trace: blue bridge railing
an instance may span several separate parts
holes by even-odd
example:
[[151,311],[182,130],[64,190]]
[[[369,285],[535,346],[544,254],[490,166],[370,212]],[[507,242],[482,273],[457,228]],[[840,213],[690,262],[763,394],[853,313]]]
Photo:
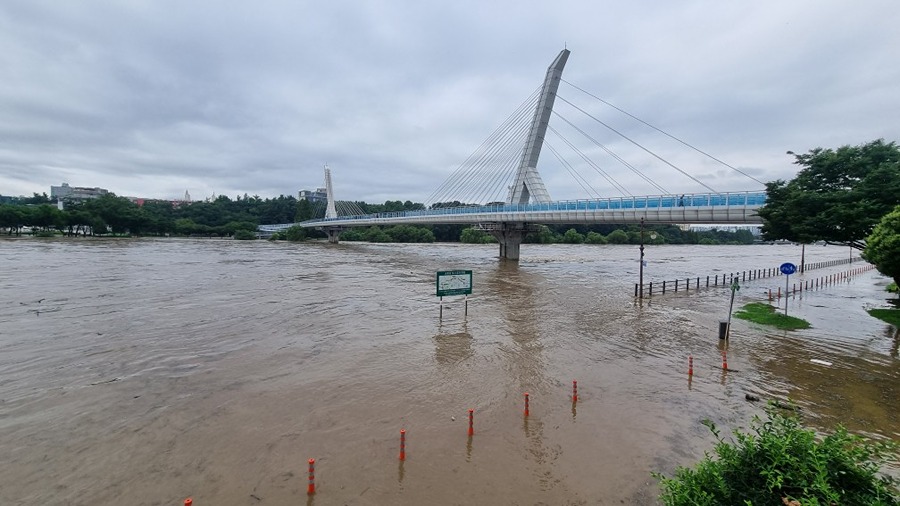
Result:
[[751,206],[756,207],[764,205],[766,200],[766,192],[727,192],[721,193],[647,196],[581,200],[569,200],[544,203],[519,205],[502,203],[500,204],[478,205],[380,213],[375,214],[342,216],[335,218],[314,220],[318,223],[331,223],[346,220],[355,220],[377,218],[401,218],[417,216],[447,215],[485,213],[532,212],[619,210],[646,209],[656,209],[686,207]]

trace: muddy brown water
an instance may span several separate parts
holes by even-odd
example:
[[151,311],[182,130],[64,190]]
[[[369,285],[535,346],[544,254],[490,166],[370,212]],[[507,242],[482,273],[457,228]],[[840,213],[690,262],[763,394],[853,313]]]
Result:
[[[727,313],[729,291],[721,288],[670,294],[636,305],[633,295],[638,266],[636,246],[524,245],[520,263],[498,262],[495,245],[400,245],[243,242],[219,240],[62,240],[0,239],[0,456],[0,505],[175,505],[192,495],[195,505],[318,504],[653,504],[659,489],[650,471],[669,473],[702,457],[715,441],[699,421],[709,418],[727,431],[745,425],[762,407],[744,400],[747,392],[765,399],[795,399],[807,423],[822,430],[840,423],[869,437],[900,440],[900,366],[897,329],[866,315],[865,308],[885,305],[887,280],[873,271],[791,300],[788,312],[811,321],[813,329],[794,332],[773,331],[737,319],[727,353],[732,372],[722,373],[717,324]],[[799,247],[788,245],[730,246],[647,246],[646,281],[757,269],[799,260]],[[434,291],[435,270],[473,269],[475,286],[465,316],[462,298],[447,299],[442,321]],[[784,285],[782,277],[743,283],[735,307]],[[847,258],[846,248],[807,247],[807,262]],[[317,494],[307,498],[307,461],[315,457]],[[799,281],[846,270],[835,266],[791,277]],[[399,462],[399,429],[407,429],[407,460]],[[475,436],[467,437],[467,409],[474,409]],[[523,392],[530,393],[530,417],[523,417]],[[687,377],[687,355],[693,354],[695,376]],[[571,403],[572,380],[578,380],[578,403]]]

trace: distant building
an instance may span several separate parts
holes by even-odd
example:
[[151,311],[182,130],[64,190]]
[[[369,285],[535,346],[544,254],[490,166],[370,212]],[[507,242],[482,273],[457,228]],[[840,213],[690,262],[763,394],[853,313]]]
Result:
[[107,189],[96,187],[91,188],[87,187],[74,187],[65,182],[60,186],[51,186],[51,199],[63,200],[67,201],[76,202],[92,199],[96,199],[109,193]]
[[325,188],[318,188],[314,191],[310,190],[300,190],[298,194],[298,200],[306,200],[313,204],[321,202],[323,203],[327,203],[327,194]]

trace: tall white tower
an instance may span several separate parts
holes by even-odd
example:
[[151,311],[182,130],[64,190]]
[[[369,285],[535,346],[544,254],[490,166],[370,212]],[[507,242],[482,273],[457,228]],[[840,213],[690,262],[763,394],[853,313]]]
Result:
[[327,204],[325,216],[326,219],[337,218],[337,214],[335,206],[330,170],[326,163],[324,167]]
[[571,51],[564,49],[559,54],[548,69],[533,119],[528,138],[513,185],[511,186],[507,202],[513,204],[527,204],[531,200],[540,203],[552,201],[536,168],[557,92],[562,72]]

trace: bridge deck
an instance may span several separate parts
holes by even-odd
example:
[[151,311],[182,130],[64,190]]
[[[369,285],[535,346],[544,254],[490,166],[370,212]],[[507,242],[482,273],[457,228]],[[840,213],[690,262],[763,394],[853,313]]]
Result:
[[761,220],[755,211],[764,205],[766,198],[765,192],[732,192],[728,193],[694,194],[681,196],[665,195],[655,196],[561,201],[536,204],[498,204],[383,213],[314,220],[298,223],[271,225],[260,225],[259,230],[265,232],[276,232],[297,225],[305,228],[316,227],[345,227],[406,224],[470,224],[484,222],[522,222],[542,224],[635,223],[644,218],[646,223],[699,224],[760,224]]

